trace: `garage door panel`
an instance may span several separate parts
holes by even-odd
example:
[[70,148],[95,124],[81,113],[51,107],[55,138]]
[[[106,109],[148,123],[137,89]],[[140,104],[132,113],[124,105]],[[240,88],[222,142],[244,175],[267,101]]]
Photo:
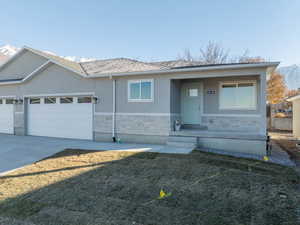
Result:
[[93,139],[92,125],[93,123],[93,107],[92,103],[71,103],[67,104],[28,104],[28,134],[31,135],[41,136],[58,137],[65,138],[88,139]]
[[14,108],[12,104],[1,104],[0,107],[0,133],[14,134]]

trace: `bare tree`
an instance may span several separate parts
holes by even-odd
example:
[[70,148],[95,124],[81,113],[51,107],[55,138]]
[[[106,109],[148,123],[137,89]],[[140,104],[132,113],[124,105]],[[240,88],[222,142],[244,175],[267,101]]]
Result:
[[229,59],[229,50],[224,49],[220,44],[210,41],[206,47],[200,49],[200,54],[199,61],[200,61],[204,64],[218,64],[227,63]]
[[262,62],[266,61],[265,59],[259,56],[254,56],[256,57],[250,56],[249,55],[249,51],[247,48],[242,55],[237,58],[239,59],[235,60],[235,62],[242,63],[249,63]]
[[185,61],[191,62],[196,61],[194,57],[192,55],[190,49],[186,48],[183,53],[183,55],[179,55],[179,56],[178,58]]
[[198,57],[196,57],[192,55],[190,50],[189,49],[185,49],[183,53],[183,55],[179,55],[178,59],[191,62],[195,62],[196,61],[202,64],[214,64],[233,63],[246,63],[261,62],[265,61],[263,58],[258,56],[254,57],[249,56],[249,50],[245,50],[243,54],[239,56],[235,57],[232,56],[229,49],[225,49],[222,45],[215,42],[210,41],[206,46],[200,49],[200,53]]

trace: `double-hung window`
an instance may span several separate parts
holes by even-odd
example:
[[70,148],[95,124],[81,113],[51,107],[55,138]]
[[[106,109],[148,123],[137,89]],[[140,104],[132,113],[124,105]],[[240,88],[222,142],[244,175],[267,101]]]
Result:
[[132,80],[128,81],[128,101],[137,102],[149,102],[153,101],[153,80],[149,79],[151,80]]
[[219,107],[222,111],[222,109],[235,110],[255,110],[256,108],[257,96],[256,82],[254,81],[241,81],[239,82],[224,82],[220,83],[220,90]]

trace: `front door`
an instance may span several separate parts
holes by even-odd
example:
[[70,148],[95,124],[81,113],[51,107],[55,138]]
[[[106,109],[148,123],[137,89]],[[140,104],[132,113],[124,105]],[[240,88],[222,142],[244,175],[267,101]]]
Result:
[[183,83],[181,89],[181,112],[182,120],[183,124],[200,124],[201,110],[201,98],[202,94],[201,83],[197,82],[199,83]]

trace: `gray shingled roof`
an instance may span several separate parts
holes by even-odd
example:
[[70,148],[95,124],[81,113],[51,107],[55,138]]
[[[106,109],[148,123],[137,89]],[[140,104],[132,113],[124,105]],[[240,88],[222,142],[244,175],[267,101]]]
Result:
[[93,61],[80,63],[81,66],[86,73],[90,75],[95,74],[110,74],[115,73],[136,72],[149,71],[160,70],[164,70],[184,66],[191,66],[199,64],[199,62],[191,62],[180,60],[167,61],[155,62],[143,62],[136,60],[125,58],[116,58],[114,59],[99,60]]
[[[27,47],[23,48],[30,51],[47,58],[77,73],[88,76],[97,74],[100,75],[105,75],[122,73],[156,71],[161,71],[173,69],[179,69],[208,66],[229,65],[234,65],[232,64],[223,64],[205,65],[199,61],[193,62],[182,60],[161,61],[155,62],[144,62],[132,59],[126,58],[119,58],[100,60],[96,60],[87,62],[83,62],[79,63],[54,55],[46,53],[45,52]],[[243,63],[233,63],[236,64],[245,64]],[[249,64],[254,64],[252,63],[246,63]]]

